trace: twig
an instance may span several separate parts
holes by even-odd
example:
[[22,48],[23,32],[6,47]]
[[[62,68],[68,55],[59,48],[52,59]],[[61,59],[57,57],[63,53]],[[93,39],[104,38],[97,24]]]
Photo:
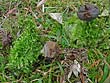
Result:
[[30,82],[31,83],[32,83],[39,80],[40,79],[35,79]]

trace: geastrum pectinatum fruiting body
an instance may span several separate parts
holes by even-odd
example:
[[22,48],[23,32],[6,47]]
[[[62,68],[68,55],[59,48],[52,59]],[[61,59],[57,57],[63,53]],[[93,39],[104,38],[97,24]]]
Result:
[[80,20],[86,21],[90,21],[98,17],[99,13],[99,10],[97,6],[92,4],[87,4],[80,6],[80,8],[78,10],[77,14]]

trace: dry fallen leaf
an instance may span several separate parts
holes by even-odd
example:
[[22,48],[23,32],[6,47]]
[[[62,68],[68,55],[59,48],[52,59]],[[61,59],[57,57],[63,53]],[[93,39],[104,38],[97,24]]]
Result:
[[[66,68],[65,69],[65,79],[67,79],[69,83],[71,83],[71,81],[69,80],[71,77],[73,73],[75,77],[73,78],[76,78],[75,83],[83,83],[81,82],[86,83],[88,83],[87,76],[88,78],[87,73],[87,69],[83,67],[83,64],[81,67],[82,62],[86,62],[87,63],[88,62],[87,51],[86,49],[82,48],[78,49],[80,48],[77,49],[71,48],[67,48],[63,50],[63,54],[65,54],[65,59],[62,64],[64,64]],[[81,80],[78,80],[79,79]]]
[[109,16],[109,11],[106,9],[102,11],[104,12],[100,13],[102,14],[98,16],[102,17]]
[[77,78],[78,76],[78,72],[79,74],[81,70],[80,69],[81,66],[80,65],[78,62],[79,61],[74,60],[74,64],[69,68],[71,68],[71,72],[72,70],[74,74]]
[[50,16],[59,23],[62,24],[62,17],[61,13],[49,13]]
[[74,59],[74,63],[70,66],[70,70],[68,74],[68,78],[67,78],[70,83],[71,83],[70,80],[69,80],[72,74],[72,73],[77,77],[78,77],[80,72],[81,72],[80,67],[81,67],[79,63],[75,60]]

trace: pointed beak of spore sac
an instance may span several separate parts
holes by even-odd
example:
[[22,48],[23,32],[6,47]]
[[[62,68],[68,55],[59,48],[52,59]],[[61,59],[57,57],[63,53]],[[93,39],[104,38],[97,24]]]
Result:
[[77,14],[80,20],[86,21],[90,21],[98,17],[99,13],[99,10],[97,6],[92,4],[87,4],[80,6],[80,8],[78,10]]

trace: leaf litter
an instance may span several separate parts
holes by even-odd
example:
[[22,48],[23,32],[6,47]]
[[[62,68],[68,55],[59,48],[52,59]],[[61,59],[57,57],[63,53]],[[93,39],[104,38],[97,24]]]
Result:
[[[82,48],[77,49],[73,48],[67,48],[61,49],[61,47],[55,42],[51,41],[47,41],[43,48],[42,48],[41,52],[45,58],[52,58],[54,62],[55,61],[56,61],[55,59],[58,55],[60,58],[63,53],[64,57],[64,59],[61,59],[61,58],[59,60],[62,65],[64,65],[64,75],[60,77],[60,81],[61,83],[65,83],[67,80],[69,83],[73,83],[69,80],[72,78],[73,79],[77,79],[73,81],[76,83],[88,83],[88,77],[87,73],[88,73],[87,69],[83,66],[83,63],[86,63],[84,62],[88,63],[87,50],[88,49]],[[57,59],[58,61],[58,58]]]

